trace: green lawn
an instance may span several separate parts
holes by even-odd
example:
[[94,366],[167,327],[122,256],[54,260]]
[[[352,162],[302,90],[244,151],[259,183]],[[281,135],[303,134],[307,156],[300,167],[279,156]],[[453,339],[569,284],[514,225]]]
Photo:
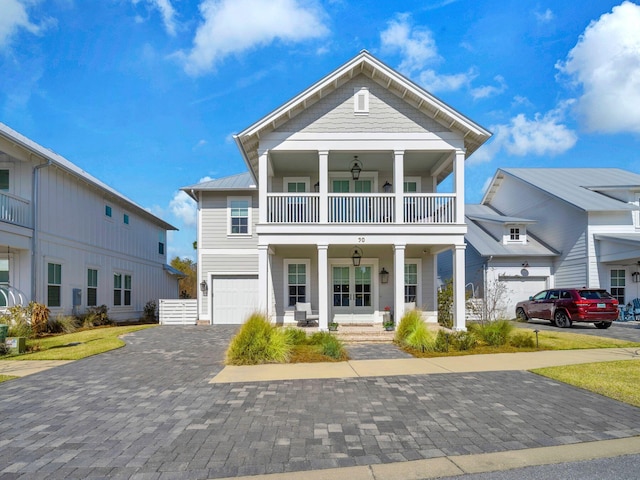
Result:
[[600,394],[635,406],[640,407],[640,360],[622,360],[620,361],[604,362],[544,368],[532,370],[532,372]]
[[17,377],[5,375],[1,375],[0,373],[0,383],[2,383],[2,382],[16,378],[19,378]]
[[86,330],[64,335],[58,335],[27,340],[27,346],[34,352],[20,355],[11,355],[0,357],[0,360],[76,360],[125,346],[125,342],[118,337],[122,335],[155,326],[156,325],[145,325],[105,327]]

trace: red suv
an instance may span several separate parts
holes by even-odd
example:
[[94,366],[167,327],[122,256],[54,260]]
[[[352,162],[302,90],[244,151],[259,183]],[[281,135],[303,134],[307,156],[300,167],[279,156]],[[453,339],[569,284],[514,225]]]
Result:
[[531,297],[526,301],[519,302],[516,306],[516,315],[519,320],[526,321],[531,318],[549,320],[553,325],[563,328],[571,327],[573,322],[592,322],[597,328],[604,329],[609,328],[612,322],[618,318],[618,301],[611,296],[606,290],[585,288],[579,289],[561,289],[545,290]]

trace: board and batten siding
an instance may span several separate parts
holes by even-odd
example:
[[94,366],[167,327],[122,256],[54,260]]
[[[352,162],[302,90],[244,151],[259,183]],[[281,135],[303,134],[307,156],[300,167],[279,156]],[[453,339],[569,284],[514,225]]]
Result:
[[536,220],[535,224],[527,225],[527,231],[536,237],[544,240],[545,244],[558,251],[560,255],[554,262],[555,287],[571,287],[587,285],[587,213],[567,203],[549,195],[525,183],[507,175],[492,198],[491,205],[503,214],[509,216],[513,216]]
[[[397,96],[364,75],[360,74],[336,90],[320,100],[275,130],[275,132],[290,132],[309,133],[332,132],[393,132],[404,133],[449,132],[447,128],[436,121],[426,116]],[[369,115],[354,115],[354,91],[363,87],[369,88]]]

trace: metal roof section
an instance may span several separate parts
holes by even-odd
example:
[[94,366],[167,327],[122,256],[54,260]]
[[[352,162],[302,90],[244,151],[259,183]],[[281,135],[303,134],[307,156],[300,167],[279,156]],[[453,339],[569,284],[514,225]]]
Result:
[[479,222],[506,224],[532,224],[537,223],[537,220],[523,218],[521,217],[511,217],[502,215],[487,205],[473,204],[469,205],[465,205],[465,216],[470,219]]
[[257,150],[261,136],[272,131],[349,81],[358,74],[364,74],[426,115],[452,130],[460,132],[463,137],[467,158],[492,136],[490,132],[440,100],[413,82],[374,57],[367,50],[362,50],[359,54],[290,100],[244,130],[233,136],[249,168],[257,179],[258,167],[258,154]]
[[113,198],[122,202],[129,208],[167,230],[179,230],[165,221],[149,212],[148,210],[134,202],[116,190],[90,174],[62,156],[42,146],[0,122],[0,134],[11,142],[28,150],[59,168],[112,196]]
[[171,275],[181,278],[186,278],[187,276],[185,273],[175,268],[168,264],[163,264],[163,269]]
[[602,192],[611,191],[640,190],[640,175],[629,171],[615,168],[504,168],[497,171],[482,201],[483,204],[490,203],[493,196],[497,191],[506,175],[516,178],[548,194],[568,203],[585,212],[598,212],[638,210],[637,206],[615,199]]
[[640,248],[640,233],[621,233],[617,234],[594,234],[594,238],[597,240],[603,240],[626,244],[632,246],[636,248]]
[[197,201],[197,197],[195,196],[195,192],[202,191],[214,191],[253,190],[257,189],[256,183],[249,172],[242,173],[203,182],[189,186],[183,187],[180,189]]
[[[544,245],[527,233],[527,244],[503,244],[501,240],[496,238],[484,229],[474,220],[470,216],[466,215],[468,220],[467,225],[467,232],[465,236],[466,242],[476,249],[481,256],[512,257],[524,256],[533,257],[542,257],[559,256],[558,252]],[[488,207],[481,205],[465,205],[465,212],[469,211],[481,211]],[[499,216],[495,211],[489,209],[490,211]],[[502,217],[505,218],[516,218],[514,217]]]

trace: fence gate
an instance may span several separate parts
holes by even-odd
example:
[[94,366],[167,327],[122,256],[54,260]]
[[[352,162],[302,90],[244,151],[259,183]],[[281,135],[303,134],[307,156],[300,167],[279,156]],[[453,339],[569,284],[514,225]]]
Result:
[[195,325],[197,320],[197,299],[159,299],[159,323],[163,325]]

